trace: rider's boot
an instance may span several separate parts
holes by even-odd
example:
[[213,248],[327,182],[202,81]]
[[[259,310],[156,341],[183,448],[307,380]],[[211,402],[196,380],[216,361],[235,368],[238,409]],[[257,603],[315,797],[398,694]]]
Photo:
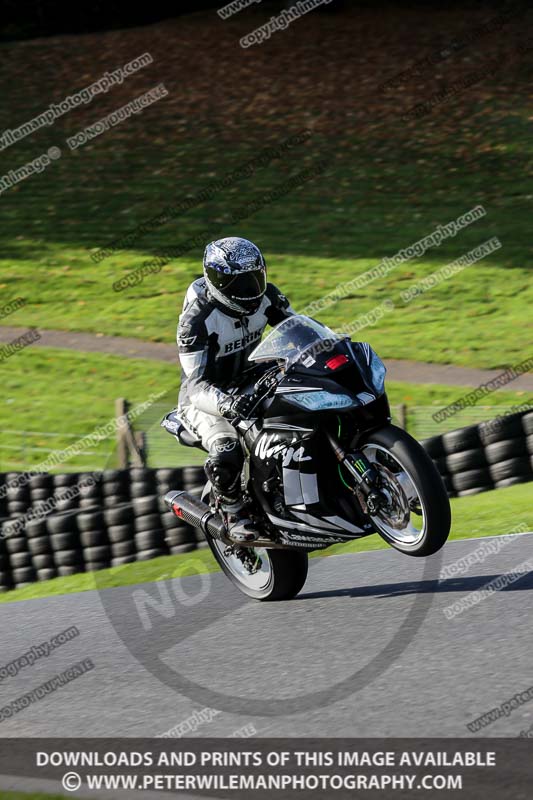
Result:
[[[242,492],[239,464],[242,458],[236,466],[228,461],[222,461],[220,457],[220,448],[224,446],[225,440],[217,440],[219,451],[210,456],[205,465],[206,474],[211,483],[217,506],[223,513],[226,521],[229,539],[236,544],[242,544],[256,540],[260,536],[248,516]],[[228,452],[234,456],[236,452],[234,440],[229,440],[228,444],[234,447]]]

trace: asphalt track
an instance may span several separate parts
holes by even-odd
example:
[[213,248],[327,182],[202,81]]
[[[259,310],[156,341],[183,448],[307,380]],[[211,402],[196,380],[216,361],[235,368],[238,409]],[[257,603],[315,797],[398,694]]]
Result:
[[[533,533],[518,535],[506,544],[496,537],[448,543],[439,565],[439,555],[422,561],[388,550],[313,560],[307,584],[299,597],[290,603],[262,604],[244,599],[221,574],[69,595],[0,605],[1,666],[73,624],[81,635],[0,683],[0,706],[4,706],[80,660],[91,657],[96,668],[0,723],[0,736],[158,736],[212,703],[207,686],[224,697],[238,696],[237,700],[223,700],[211,722],[201,722],[193,736],[229,736],[244,726],[252,725],[258,736],[375,737],[412,736],[470,736],[467,723],[533,685],[531,672],[533,595],[532,571],[452,619],[445,618],[444,609],[498,576],[509,573],[532,556]],[[533,724],[533,700],[481,730],[476,736],[515,736]],[[502,542],[501,550],[454,578],[438,581],[439,570],[478,548],[482,542]],[[158,610],[144,605],[151,627],[147,631],[139,621],[139,598],[173,598]],[[166,679],[177,670],[194,684],[192,692],[178,692]],[[317,701],[331,685],[339,688],[332,702]],[[271,699],[277,710],[274,716],[259,712]]]

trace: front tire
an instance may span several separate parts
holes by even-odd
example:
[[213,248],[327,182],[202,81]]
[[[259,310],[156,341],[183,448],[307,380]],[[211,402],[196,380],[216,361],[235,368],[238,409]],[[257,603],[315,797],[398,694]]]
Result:
[[[423,557],[431,555],[440,550],[447,540],[451,525],[451,512],[449,500],[444,484],[434,464],[421,445],[405,431],[393,425],[389,425],[383,428],[369,433],[360,440],[357,445],[382,473],[385,479],[400,488],[394,487],[397,497],[411,509],[418,507],[420,514],[411,514],[409,523],[402,529],[396,518],[392,524],[382,515],[370,516],[379,534],[386,542],[399,551],[412,556]],[[420,517],[418,528],[411,520],[416,518]]]

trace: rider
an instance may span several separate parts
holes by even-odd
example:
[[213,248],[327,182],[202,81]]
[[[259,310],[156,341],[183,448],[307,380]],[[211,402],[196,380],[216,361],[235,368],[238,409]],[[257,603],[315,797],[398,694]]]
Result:
[[237,433],[232,425],[251,411],[250,395],[227,393],[226,388],[246,369],[248,356],[260,341],[267,324],[274,326],[295,313],[284,295],[266,279],[266,264],[260,249],[249,240],[238,237],[228,237],[209,243],[204,252],[203,277],[194,281],[188,289],[179,321],[177,337],[182,374],[182,383],[179,398],[178,415],[185,428],[198,437],[209,454],[204,470],[228,522],[228,536],[235,542],[251,541],[257,538],[253,523],[247,518],[240,480],[244,457]]

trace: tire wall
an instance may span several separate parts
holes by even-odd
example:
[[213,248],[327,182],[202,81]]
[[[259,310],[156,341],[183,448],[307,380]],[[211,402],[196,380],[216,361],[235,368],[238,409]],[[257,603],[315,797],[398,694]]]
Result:
[[14,484],[21,473],[0,473],[0,591],[21,587],[36,581],[88,571],[94,571],[137,561],[187,552],[208,545],[203,536],[169,512],[162,498],[170,490],[183,489],[199,495],[205,481],[203,467],[186,467],[181,469],[133,468],[129,470],[107,470],[101,473],[33,474],[25,484],[15,488]]
[[451,497],[471,495],[494,489],[501,488],[533,480],[533,412],[524,412],[452,431],[426,439],[421,442],[437,467]]
[[[132,468],[128,470],[108,470],[98,473],[35,474],[21,487],[13,486],[21,473],[0,473],[0,592],[39,581],[86,571],[94,571],[160,556],[184,553],[208,545],[203,536],[168,511],[162,499],[166,492],[182,488],[199,496],[205,480],[202,467],[185,467],[180,469]],[[469,495],[533,480],[533,411],[463,428],[424,440],[422,444],[436,465],[451,497]],[[28,512],[36,516],[28,520]]]

